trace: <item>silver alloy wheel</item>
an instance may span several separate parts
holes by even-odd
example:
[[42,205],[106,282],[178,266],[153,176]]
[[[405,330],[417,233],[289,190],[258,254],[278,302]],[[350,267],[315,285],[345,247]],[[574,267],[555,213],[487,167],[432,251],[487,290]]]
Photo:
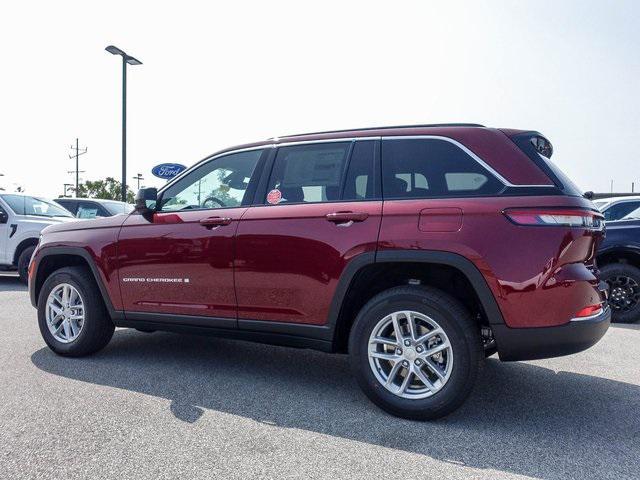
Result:
[[369,364],[376,378],[387,390],[400,397],[410,399],[420,399],[432,396],[444,387],[451,375],[454,360],[452,346],[446,334],[437,322],[427,315],[413,311],[398,311],[384,317],[373,329],[369,339],[368,352]]
[[69,343],[75,340],[79,335],[84,325],[85,319],[85,310],[83,301],[81,295],[75,287],[67,283],[63,283],[56,286],[50,293],[47,299],[45,316],[47,325],[50,332],[56,340],[62,343]]

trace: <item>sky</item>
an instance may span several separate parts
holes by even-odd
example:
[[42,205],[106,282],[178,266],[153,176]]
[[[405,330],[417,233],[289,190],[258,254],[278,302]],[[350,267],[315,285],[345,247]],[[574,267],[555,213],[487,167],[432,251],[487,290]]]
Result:
[[555,144],[554,160],[582,189],[609,192],[611,179],[617,192],[640,186],[640,1],[436,1],[296,2],[270,1],[178,2],[76,1],[6,2],[0,18],[0,37],[3,64],[0,73],[0,175],[0,185],[10,191],[19,184],[30,194],[55,197],[63,193],[63,183],[73,183],[74,160],[68,158],[76,136],[89,151],[80,158],[81,179],[92,180],[121,175],[121,62],[103,49],[113,43],[144,63],[128,69],[128,183],[137,172],[144,176],[143,186],[160,186],[164,182],[151,176],[151,167],[167,161],[189,165],[225,147],[287,134],[354,127],[451,122],[474,122],[489,126],[539,130]]

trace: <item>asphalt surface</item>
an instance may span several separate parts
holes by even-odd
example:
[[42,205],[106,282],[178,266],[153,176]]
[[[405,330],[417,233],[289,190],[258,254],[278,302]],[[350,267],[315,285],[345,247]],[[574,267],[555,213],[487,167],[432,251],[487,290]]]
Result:
[[502,363],[493,358],[487,361],[474,392],[462,408],[447,418],[429,424],[392,418],[371,404],[353,383],[346,357],[223,339],[117,330],[108,348],[90,358],[74,359],[58,357],[43,345],[26,289],[13,278],[0,278],[0,478],[110,479],[271,478],[376,478],[401,479],[426,478],[640,478],[640,325],[612,327],[603,340],[589,351],[558,359],[521,363]]

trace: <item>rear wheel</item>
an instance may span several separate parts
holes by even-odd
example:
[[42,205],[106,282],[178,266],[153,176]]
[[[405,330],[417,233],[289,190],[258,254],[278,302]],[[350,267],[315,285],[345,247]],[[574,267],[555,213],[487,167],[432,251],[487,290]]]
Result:
[[79,267],[70,267],[58,270],[46,279],[40,292],[38,302],[38,317],[39,327],[44,340],[53,351],[63,356],[81,356],[93,353],[105,347],[112,337],[115,327],[106,309],[100,292],[93,277],[86,269]]
[[471,391],[481,362],[484,357],[482,343],[477,326],[470,315],[458,301],[441,291],[428,287],[397,287],[378,294],[364,306],[356,319],[350,335],[349,348],[352,370],[365,394],[377,405],[388,412],[401,417],[419,420],[435,419],[447,415],[461,405]]
[[21,253],[18,259],[18,268],[19,278],[21,282],[26,283],[28,282],[28,269],[31,258],[35,249],[35,246],[31,246],[24,249]]
[[612,321],[622,323],[631,323],[640,320],[640,269],[632,265],[623,263],[612,263],[604,266],[600,269],[601,277],[609,286],[609,295],[608,302],[612,311]]

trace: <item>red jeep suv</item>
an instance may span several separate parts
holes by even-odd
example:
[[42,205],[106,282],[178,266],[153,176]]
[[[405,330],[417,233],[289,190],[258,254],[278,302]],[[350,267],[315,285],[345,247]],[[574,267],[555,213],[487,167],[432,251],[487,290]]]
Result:
[[141,189],[133,214],[47,227],[29,265],[30,300],[37,309],[40,330],[47,345],[59,355],[82,356],[106,347],[116,327],[216,335],[349,354],[354,375],[369,399],[387,411],[411,419],[434,419],[453,411],[469,396],[483,358],[497,352],[502,361],[536,359],[574,353],[592,346],[605,334],[610,322],[603,283],[599,282],[594,253],[605,231],[601,213],[550,160],[552,144],[538,132],[497,129],[465,124],[360,129],[289,136],[223,150],[199,162],[161,189]]

